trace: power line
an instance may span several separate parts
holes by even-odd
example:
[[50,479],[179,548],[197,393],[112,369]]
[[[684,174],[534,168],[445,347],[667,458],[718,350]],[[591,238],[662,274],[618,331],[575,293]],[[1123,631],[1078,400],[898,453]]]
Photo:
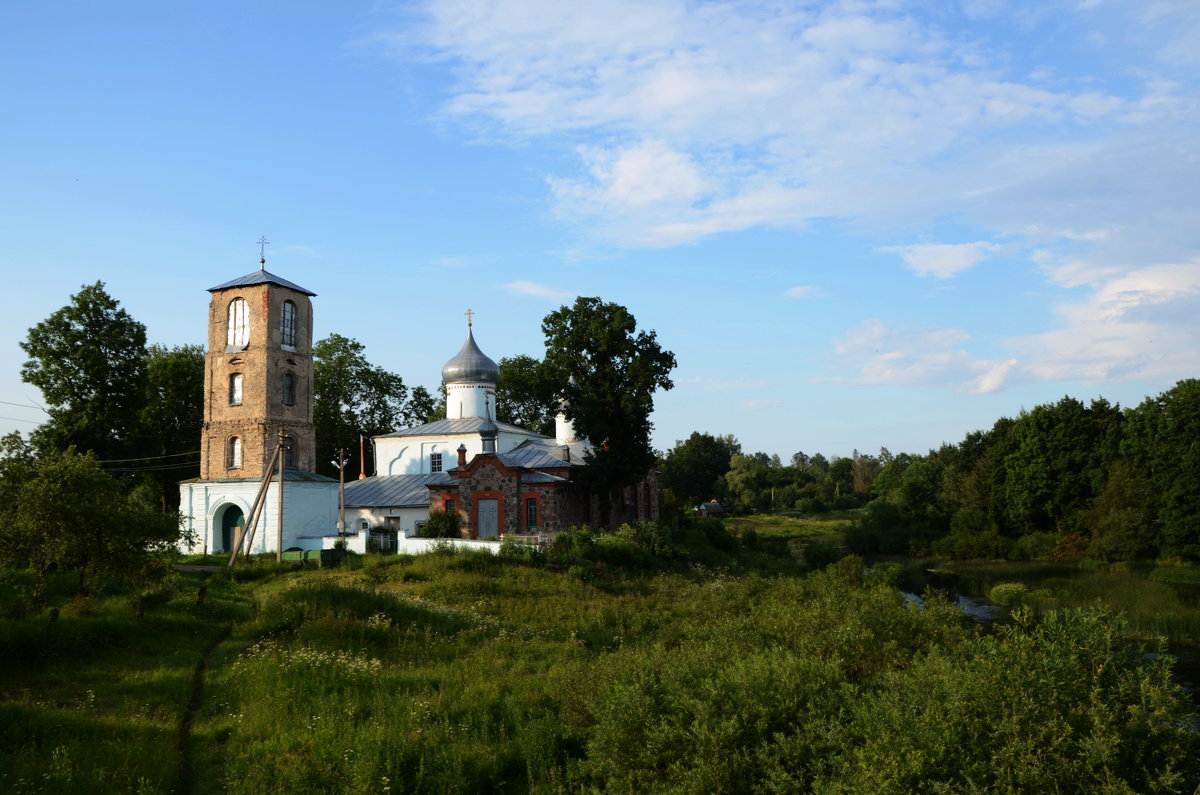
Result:
[[98,463],[124,463],[138,461],[146,461],[194,455],[200,454],[200,449],[186,452],[174,454],[170,454],[159,456],[148,456],[135,458],[98,460]]
[[8,417],[0,417],[0,419],[5,420],[35,424],[41,424],[41,422],[18,418]]
[[4,404],[9,405],[22,407],[35,408],[44,412],[45,410],[44,408],[35,404],[29,403],[19,403],[10,401],[0,400],[0,404]]
[[101,468],[106,472],[140,472],[163,471],[175,469],[189,469],[198,468],[200,462],[192,462],[179,464],[151,466],[145,467],[130,467],[108,468]]

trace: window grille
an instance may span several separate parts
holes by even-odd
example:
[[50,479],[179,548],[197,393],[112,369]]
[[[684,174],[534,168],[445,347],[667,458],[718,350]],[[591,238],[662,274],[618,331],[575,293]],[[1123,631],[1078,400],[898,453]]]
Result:
[[284,348],[295,349],[296,341],[296,307],[293,301],[288,300],[283,303],[281,313],[281,343]]

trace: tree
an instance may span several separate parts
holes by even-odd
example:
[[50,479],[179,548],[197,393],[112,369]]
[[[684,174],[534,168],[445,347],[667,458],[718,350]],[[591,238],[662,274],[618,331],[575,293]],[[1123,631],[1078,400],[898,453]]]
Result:
[[50,420],[33,432],[34,446],[45,451],[60,451],[72,446],[95,453],[102,459],[119,457],[131,451],[139,425],[139,413],[145,402],[146,366],[145,327],[130,316],[98,281],[71,297],[71,302],[28,331],[27,339],[19,344],[30,358],[21,369],[22,379],[40,389],[49,407]]
[[741,453],[741,445],[733,435],[715,436],[707,433],[693,432],[687,440],[677,441],[674,448],[663,457],[661,468],[661,484],[686,503],[692,504],[723,496],[725,492],[724,476],[730,470],[732,456]]
[[554,397],[555,387],[548,382],[542,363],[535,358],[525,355],[501,358],[499,365],[500,375],[496,387],[496,416],[498,420],[533,430],[546,435],[553,435],[557,405]]
[[78,570],[80,592],[85,594],[96,575],[133,576],[149,552],[170,550],[180,537],[180,516],[166,513],[134,496],[127,496],[118,482],[101,469],[93,454],[79,454],[72,447],[60,453],[50,453],[29,464],[18,485],[6,491],[4,504],[0,506],[0,562],[12,567],[31,569],[37,577],[39,598],[44,594],[45,574],[53,567]]
[[404,424],[409,427],[424,424],[444,417],[445,411],[445,402],[444,397],[439,401],[423,386],[415,386],[411,391],[408,402],[404,406],[402,417]]
[[143,461],[131,461],[128,469],[141,471],[156,484],[164,510],[174,511],[178,508],[179,492],[176,485],[179,480],[199,476],[198,443],[202,431],[205,367],[205,354],[201,345],[187,345],[171,348],[152,344],[146,354],[146,398],[139,418],[141,429],[137,446],[148,458]]
[[650,442],[654,393],[659,389],[668,390],[674,386],[669,376],[676,363],[674,355],[660,347],[654,331],[637,331],[635,318],[625,307],[593,297],[578,297],[572,307],[563,307],[545,317],[542,324],[546,347],[545,374],[564,401],[563,411],[580,435],[596,445],[587,455],[586,480],[600,497],[603,521],[610,520],[607,502],[613,489],[637,482],[656,461]]
[[1160,536],[1157,540],[1161,553],[1200,559],[1200,453],[1200,379],[1185,379],[1155,398],[1149,398],[1135,409],[1127,412],[1122,450],[1141,483],[1126,488],[1125,505],[1141,508],[1146,519],[1143,532],[1147,533],[1157,524]]
[[[317,445],[316,454],[317,472],[337,477],[337,468],[331,463],[338,449],[345,449],[352,459],[358,450],[360,434],[366,437],[387,433],[405,426],[407,389],[400,376],[368,363],[364,353],[365,347],[357,341],[337,334],[333,334],[313,345],[314,369],[314,419]],[[423,410],[428,395],[425,391],[417,410]]]

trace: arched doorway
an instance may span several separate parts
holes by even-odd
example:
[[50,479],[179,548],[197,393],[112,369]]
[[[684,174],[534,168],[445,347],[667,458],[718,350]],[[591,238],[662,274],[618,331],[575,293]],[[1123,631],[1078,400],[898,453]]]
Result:
[[231,504],[226,506],[221,516],[220,524],[221,528],[221,551],[228,552],[232,551],[232,545],[237,537],[237,533],[244,529],[246,524],[244,515],[240,507]]

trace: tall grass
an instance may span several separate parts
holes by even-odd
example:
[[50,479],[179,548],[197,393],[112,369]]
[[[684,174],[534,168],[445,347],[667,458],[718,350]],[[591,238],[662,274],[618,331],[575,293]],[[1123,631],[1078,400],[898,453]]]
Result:
[[0,622],[0,791],[63,793],[131,792],[174,792],[179,790],[179,728],[188,704],[194,668],[206,649],[220,637],[225,625],[250,615],[246,598],[220,586],[210,586],[203,605],[195,604],[202,578],[179,576],[159,591],[141,621],[136,620],[135,602],[126,594],[112,594],[84,600],[65,600],[66,587],[52,584],[51,598],[62,610],[53,625],[45,612]]
[[[152,636],[126,614],[112,614],[115,649],[87,661],[84,636],[63,648],[68,662],[31,675],[10,674],[1,707],[19,718],[3,721],[3,762],[14,777],[1,788],[23,791],[365,792],[720,792],[1099,791],[1190,791],[1200,780],[1200,738],[1187,728],[1188,703],[1167,682],[1168,662],[1118,645],[1119,623],[1099,612],[1074,612],[1027,620],[993,635],[976,635],[946,599],[911,605],[892,584],[893,568],[866,569],[853,557],[806,577],[752,570],[719,538],[704,539],[704,559],[739,563],[711,566],[684,548],[649,562],[628,551],[631,533],[616,543],[576,538],[566,550],[493,556],[464,552],[361,558],[348,570],[271,569],[210,578],[218,598],[198,608],[182,590],[145,620],[159,622]],[[202,702],[190,728],[190,780],[179,779],[178,730],[196,661],[230,627],[209,661]],[[78,670],[93,685],[95,707],[72,695]]]

